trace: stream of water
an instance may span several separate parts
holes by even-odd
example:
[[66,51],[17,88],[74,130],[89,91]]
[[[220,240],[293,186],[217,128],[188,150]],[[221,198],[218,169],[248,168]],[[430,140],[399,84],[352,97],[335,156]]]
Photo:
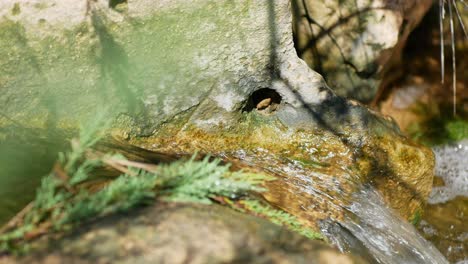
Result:
[[439,177],[433,189],[421,221],[418,228],[426,239],[430,240],[451,262],[462,264],[468,264],[468,166],[466,162],[468,154],[468,140],[464,140],[456,143],[434,148],[434,152],[436,157],[436,165],[435,174]]
[[[432,263],[436,264],[449,263],[443,255],[429,242],[420,235],[414,226],[400,217],[384,203],[383,198],[373,187],[360,184],[355,175],[345,169],[336,171],[339,175],[327,175],[327,171],[318,168],[313,170],[306,169],[294,162],[285,162],[285,160],[273,160],[277,157],[267,156],[252,156],[240,155],[241,159],[249,164],[258,167],[265,163],[276,165],[267,169],[282,178],[281,185],[288,186],[278,192],[285,193],[287,189],[296,197],[293,202],[289,196],[290,208],[301,208],[307,216],[307,211],[322,210],[327,207],[329,211],[341,212],[340,216],[332,215],[321,223],[322,233],[343,252],[351,252],[362,257],[371,263],[393,264],[398,263],[419,263],[423,264]],[[346,192],[346,185],[351,186],[357,190],[350,194]],[[274,198],[270,200],[288,200],[283,198],[276,199]]]
[[445,185],[434,187],[428,201],[431,204],[443,203],[453,199],[458,196],[468,196],[468,167],[466,163],[466,159],[468,155],[468,140],[464,140],[453,144],[442,146],[434,148],[434,152],[436,157],[436,163],[435,174],[443,179]]
[[[385,205],[379,193],[370,187],[365,187],[353,194],[352,204],[344,207],[346,211],[345,220],[338,222],[329,221],[323,225],[323,232],[328,235],[329,239],[343,251],[361,252],[365,258],[369,259],[369,255],[379,263],[449,263],[434,245],[423,238],[417,231],[414,226],[403,220]],[[468,167],[466,163],[466,158],[468,154],[468,139],[459,142],[434,148],[436,160],[435,175],[442,178],[443,185],[434,187],[429,199],[426,215],[427,219],[423,218],[421,228],[425,236],[437,244],[439,249],[443,251],[446,256],[450,256],[452,261],[458,263],[468,263],[468,254],[466,250],[466,243],[468,236],[467,217],[464,212],[468,195]],[[453,203],[461,205],[453,207]]]
[[379,193],[369,186],[354,194],[354,201],[350,206],[345,206],[346,210],[344,221],[327,223],[323,225],[323,231],[334,244],[338,246],[340,250],[345,251],[361,253],[363,257],[369,260],[374,260],[378,263],[448,263],[444,256],[429,242],[424,239],[417,231],[414,226],[400,218],[390,209],[385,205]]

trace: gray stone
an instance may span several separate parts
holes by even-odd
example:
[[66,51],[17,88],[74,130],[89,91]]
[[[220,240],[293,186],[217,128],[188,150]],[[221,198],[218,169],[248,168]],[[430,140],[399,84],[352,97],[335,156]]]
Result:
[[44,117],[73,121],[87,115],[93,115],[96,106],[105,104],[115,112],[145,115],[145,121],[154,128],[182,113],[189,112],[191,116],[189,122],[201,127],[234,123],[238,120],[240,109],[244,106],[249,95],[257,89],[270,87],[275,89],[282,95],[284,102],[296,107],[305,104],[317,104],[331,95],[320,75],[308,69],[307,65],[296,56],[291,37],[290,20],[288,1],[262,1],[253,3],[248,1],[193,1],[189,3],[177,1],[128,1],[126,10],[122,13],[108,7],[105,1],[24,1],[8,0],[1,3],[0,23],[2,68],[0,83],[2,90],[0,102],[4,107],[4,114],[14,119],[34,120],[45,123]]
[[[0,49],[2,61],[0,102],[3,106],[3,114],[11,119],[39,126],[51,125],[68,126],[95,114],[101,108],[110,108],[114,114],[128,115],[139,121],[134,125],[150,134],[162,124],[180,119],[185,124],[207,129],[220,125],[231,126],[239,122],[250,95],[261,88],[273,88],[282,98],[281,104],[287,106],[278,108],[277,117],[291,127],[305,127],[333,126],[338,133],[350,125],[362,127],[362,120],[370,116],[367,110],[337,98],[324,82],[321,76],[307,67],[297,56],[293,45],[289,4],[286,0],[267,0],[254,3],[247,1],[196,1],[188,3],[177,1],[154,2],[150,1],[129,1],[121,12],[108,7],[106,1],[21,1],[10,0],[1,2],[0,25]],[[358,122],[348,120],[356,117]],[[353,117],[346,112],[353,112]]]
[[42,263],[46,264],[59,263],[197,263],[318,263],[322,264],[343,263],[364,263],[362,259],[344,254],[320,241],[313,241],[262,219],[242,214],[221,206],[212,206],[197,204],[160,204],[132,212],[131,217],[119,215],[106,218],[61,239],[47,242],[43,239],[33,244],[33,251],[24,258],[0,257],[0,263]]

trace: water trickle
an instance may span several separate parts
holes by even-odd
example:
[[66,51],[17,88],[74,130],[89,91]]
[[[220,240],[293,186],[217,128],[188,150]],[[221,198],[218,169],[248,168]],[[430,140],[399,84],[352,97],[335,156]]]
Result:
[[448,263],[439,251],[430,243],[423,238],[411,224],[401,219],[398,215],[385,205],[379,193],[370,187],[367,187],[353,194],[353,203],[346,207],[345,219],[339,222],[332,221],[324,222],[322,226],[325,235],[343,251],[348,251],[360,254],[365,258],[370,258],[378,263]]
[[[355,175],[347,170],[328,170],[328,168],[316,168],[310,169],[296,162],[286,159],[268,155],[250,156],[243,153],[242,160],[250,166],[264,168],[268,171],[283,178],[280,186],[274,186],[276,192],[281,193],[291,192],[291,196],[269,197],[272,201],[288,200],[290,208],[298,208],[303,211],[295,213],[307,215],[314,212],[321,211],[328,217],[319,224],[323,234],[343,252],[351,252],[373,263],[391,264],[396,263],[448,263],[444,256],[430,243],[424,239],[412,225],[400,217],[391,209],[387,207],[380,194],[372,186],[365,186],[360,183],[359,175]],[[265,164],[270,164],[266,169]]]

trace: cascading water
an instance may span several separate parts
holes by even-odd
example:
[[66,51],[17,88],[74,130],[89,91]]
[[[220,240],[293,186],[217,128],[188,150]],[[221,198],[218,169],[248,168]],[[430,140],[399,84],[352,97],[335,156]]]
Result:
[[[371,263],[436,263],[448,263],[444,256],[430,243],[423,238],[412,225],[404,220],[386,206],[380,194],[372,186],[364,186],[358,181],[356,176],[344,169],[337,172],[341,174],[331,176],[325,168],[308,169],[297,162],[283,158],[278,158],[266,154],[250,156],[243,153],[236,157],[251,166],[265,168],[264,164],[275,164],[279,166],[269,166],[266,170],[283,178],[281,183],[288,186],[277,193],[285,193],[285,189],[297,198],[290,207],[299,208],[303,211],[297,213],[305,216],[309,212],[325,210],[329,217],[320,224],[323,234],[342,251],[351,252],[362,257]],[[342,213],[338,214],[330,213],[333,211]],[[351,195],[348,190],[354,189]],[[266,199],[272,201],[276,198]]]
[[436,182],[436,186],[432,190],[425,211],[418,228],[425,237],[437,246],[451,262],[459,264],[468,264],[468,228],[467,224],[468,218],[468,167],[466,163],[466,159],[468,152],[468,140],[466,139],[461,141],[441,146],[438,146],[433,149],[436,157],[436,165],[435,174],[440,177]]
[[353,202],[350,206],[345,206],[345,218],[339,222],[331,222],[323,224],[323,232],[327,235],[329,239],[343,251],[349,251],[359,254],[364,248],[371,257],[378,263],[448,263],[439,251],[431,244],[423,238],[411,224],[405,221],[398,216],[389,208],[384,203],[379,193],[371,187],[366,187],[353,194]]

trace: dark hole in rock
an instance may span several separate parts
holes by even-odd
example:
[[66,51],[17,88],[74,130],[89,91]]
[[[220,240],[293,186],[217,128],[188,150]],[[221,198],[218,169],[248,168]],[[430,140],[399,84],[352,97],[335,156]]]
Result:
[[271,113],[275,111],[278,107],[282,99],[279,93],[272,89],[268,88],[262,88],[252,93],[246,105],[243,110],[249,112],[253,110],[257,110],[266,113]]
[[118,6],[117,5],[125,3],[127,3],[127,0],[109,0],[109,7],[114,9]]

